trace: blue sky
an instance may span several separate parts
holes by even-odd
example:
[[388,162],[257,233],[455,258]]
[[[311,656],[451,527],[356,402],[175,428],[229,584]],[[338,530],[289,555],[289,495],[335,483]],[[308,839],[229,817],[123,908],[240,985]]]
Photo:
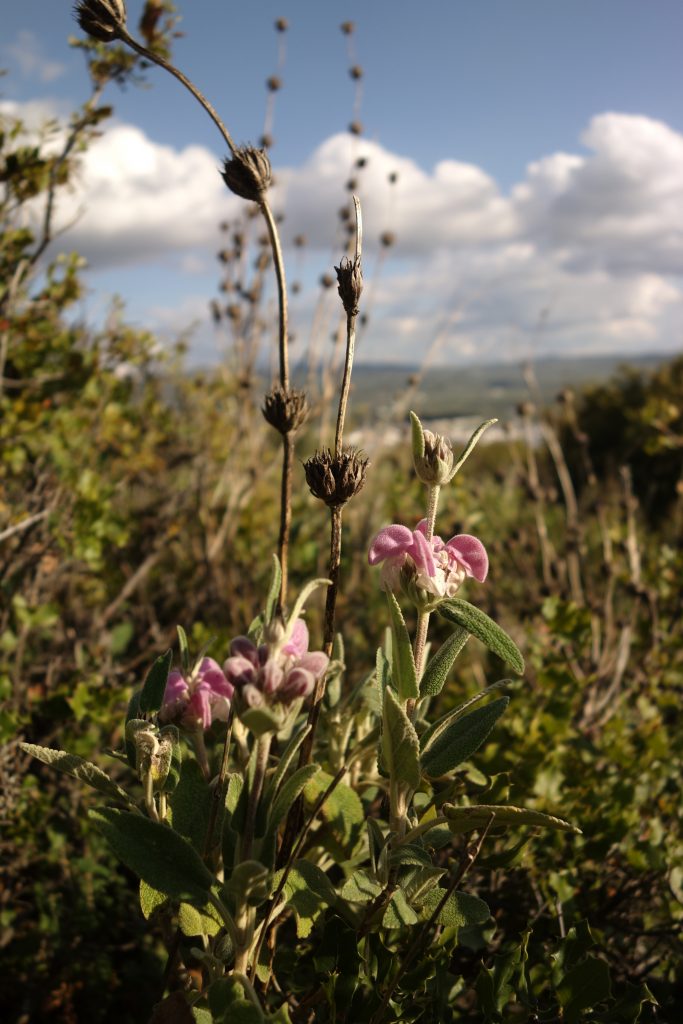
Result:
[[[304,285],[294,311],[305,334],[318,300],[314,282],[335,258],[335,216],[356,155],[368,158],[359,186],[367,224],[366,274],[375,265],[379,232],[391,227],[398,237],[373,288],[373,309],[365,346],[367,357],[413,361],[415,353],[433,345],[437,361],[526,357],[532,350],[562,353],[680,349],[683,320],[683,136],[682,3],[673,0],[438,0],[417,5],[401,0],[338,3],[305,0],[236,5],[207,0],[179,3],[184,36],[175,43],[175,59],[216,104],[237,141],[256,140],[263,127],[266,77],[278,70],[278,38],[272,27],[276,16],[288,18],[282,92],[276,94],[272,157],[281,185],[273,200],[288,211],[283,230],[290,279],[298,275]],[[223,150],[210,121],[168,76],[153,68],[147,90],[110,91],[116,119],[84,167],[79,209],[90,209],[72,231],[73,243],[90,258],[90,310],[97,311],[118,291],[136,321],[165,329],[199,320],[194,343],[198,361],[215,358],[215,346],[203,312],[215,291],[216,220],[239,212],[212,177]],[[20,113],[29,100],[66,113],[86,95],[87,83],[81,55],[68,49],[67,35],[75,30],[67,0],[25,0],[4,10],[0,63],[11,72],[2,82],[2,98]],[[354,113],[354,84],[347,73],[351,61],[364,69],[359,117],[364,126],[363,140],[352,143],[345,130]],[[157,214],[140,200],[155,186],[143,169],[166,176],[167,193]],[[311,239],[304,258],[287,244],[302,229]],[[129,1],[129,21],[134,26],[142,4]],[[347,18],[356,24],[350,40],[338,27]],[[119,214],[124,202],[136,212],[136,224]],[[386,183],[392,168],[400,175],[394,189]]]

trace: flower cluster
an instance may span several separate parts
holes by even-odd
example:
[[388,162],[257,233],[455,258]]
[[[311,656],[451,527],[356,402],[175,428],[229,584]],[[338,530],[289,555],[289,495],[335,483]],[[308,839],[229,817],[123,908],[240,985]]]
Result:
[[247,707],[260,707],[266,704],[288,704],[299,698],[305,698],[313,692],[316,682],[326,670],[329,660],[326,654],[320,651],[308,651],[309,635],[305,622],[299,618],[294,622],[290,638],[257,646],[248,637],[240,636],[231,641],[230,656],[224,663],[225,674]]
[[422,520],[414,531],[400,524],[393,524],[379,531],[370,546],[368,559],[371,566],[382,562],[382,584],[385,589],[393,591],[403,587],[413,598],[420,591],[425,592],[419,603],[429,603],[454,596],[466,577],[472,577],[483,583],[488,573],[488,557],[484,546],[476,537],[466,534],[456,535],[446,542],[437,536],[427,537],[427,520]]
[[216,661],[205,656],[197,665],[187,680],[179,670],[170,671],[166,685],[160,717],[161,722],[173,722],[191,731],[210,728],[213,719],[224,721],[228,720],[234,689]]

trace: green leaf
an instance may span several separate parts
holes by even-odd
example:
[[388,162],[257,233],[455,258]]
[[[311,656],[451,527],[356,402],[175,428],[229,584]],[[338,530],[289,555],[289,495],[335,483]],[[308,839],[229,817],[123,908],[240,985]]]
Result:
[[422,753],[421,763],[423,771],[428,775],[434,778],[449,774],[460,764],[470,758],[486,739],[498,719],[509,703],[509,697],[502,697],[456,720],[435,739],[431,740]]
[[446,803],[441,808],[443,814],[447,817],[449,826],[454,834],[460,834],[486,825],[493,814],[494,818],[494,825],[516,826],[520,825],[541,826],[581,835],[581,830],[565,820],[534,810],[506,805],[475,805],[461,807]]
[[18,745],[22,750],[44,763],[81,781],[102,793],[109,798],[124,802],[130,805],[132,801],[126,792],[109,778],[100,768],[76,755],[63,751],[23,742]]
[[514,680],[502,679],[475,694],[462,704],[452,709],[429,726],[420,737],[420,745],[423,750],[433,742],[435,742],[448,726],[458,719],[463,717],[468,709],[488,696],[504,687],[517,684]]
[[420,682],[420,697],[434,696],[440,693],[444,685],[449,672],[456,659],[463,649],[470,635],[468,631],[462,627],[458,627],[430,660],[426,667]]
[[484,422],[474,431],[460,457],[455,463],[448,479],[449,483],[462,467],[476,446],[481,436],[489,427],[498,422],[495,417]]
[[297,732],[293,734],[284,750],[280,756],[278,766],[271,783],[269,787],[269,796],[274,799],[279,789],[283,779],[296,753],[304,740],[310,731],[311,727],[308,723]]
[[[308,937],[316,920],[325,906],[335,906],[336,894],[327,876],[317,865],[305,860],[297,860],[291,869],[283,890],[287,903],[293,908],[296,918],[297,935],[301,938]],[[273,889],[277,887],[282,871],[276,873],[273,880]]]
[[391,688],[387,687],[384,694],[384,702],[382,728],[382,752],[385,765],[392,779],[405,784],[413,790],[417,789],[421,782],[419,743],[416,731]]
[[410,698],[416,699],[419,695],[415,662],[411,642],[401,610],[396,598],[391,591],[387,591],[387,595],[392,623],[392,676],[401,700],[405,701]]
[[364,870],[358,870],[351,875],[344,883],[340,891],[340,896],[344,899],[350,902],[359,902],[366,903],[379,895],[382,891],[382,886],[379,882],[372,878]]
[[564,1009],[564,1018],[568,1024],[578,1024],[584,1010],[591,1009],[611,996],[610,974],[608,964],[603,960],[593,956],[587,956],[566,975],[557,990],[559,1000]]
[[188,642],[186,633],[182,626],[176,625],[179,643],[181,669],[186,679],[191,670],[191,662]]
[[272,569],[270,582],[265,606],[264,623],[270,623],[273,619],[279,603],[282,578],[282,570],[277,554],[272,554]]
[[140,695],[139,708],[140,713],[156,713],[161,707],[174,652],[170,648],[166,653],[158,658],[152,666],[147,675]]
[[424,457],[425,449],[425,443],[424,430],[420,420],[416,413],[410,410],[412,452],[414,462],[416,462]]
[[266,707],[256,707],[252,708],[247,708],[240,713],[240,718],[244,725],[251,731],[254,736],[258,738],[269,732],[278,732],[282,725],[282,721],[276,714]]
[[413,909],[408,903],[402,890],[399,888],[395,892],[387,906],[382,919],[382,926],[389,928],[398,928],[415,924],[418,919],[417,915]]
[[501,627],[482,611],[466,601],[456,598],[440,602],[437,609],[439,614],[446,619],[465,629],[480,640],[485,646],[513,668],[520,676],[524,671],[524,660],[517,646]]
[[89,815],[114,852],[125,865],[153,888],[177,899],[204,903],[215,880],[189,842],[168,826],[151,820],[135,813],[105,808],[100,810],[90,810]]
[[224,1024],[262,1024],[266,1019],[261,1012],[250,999],[246,998],[242,985],[238,979],[228,977],[215,980],[208,989],[207,995],[212,1015],[212,1022]]
[[396,865],[432,866],[432,859],[424,848],[415,844],[402,844],[392,851],[389,858],[390,864]]
[[[443,907],[436,919],[437,923],[456,928],[482,924],[490,919],[490,909],[484,901],[470,894],[462,892],[456,890],[450,894]],[[420,909],[420,918],[425,921],[429,919],[444,895],[444,888],[436,886],[428,892]]]
[[171,759],[169,769],[163,787],[163,791],[169,794],[173,793],[177,786],[179,781],[182,768],[182,748],[179,731],[174,725],[168,725],[161,729],[159,734],[160,742],[167,736],[170,738],[172,744]]
[[313,764],[308,764],[297,769],[282,787],[272,806],[269,815],[267,828],[269,833],[274,832],[304,788],[315,776],[321,770],[319,765]]
[[200,767],[194,759],[187,759],[183,762],[179,782],[170,800],[173,829],[191,842],[197,852],[203,855],[208,828],[212,798],[211,792]]
[[[320,809],[319,815],[327,824],[336,840],[347,850],[355,847],[365,820],[365,813],[360,799],[356,791],[343,782],[339,782]],[[304,796],[307,808],[310,810],[317,800],[332,782],[333,777],[325,771],[320,771],[304,786]]]
[[234,869],[229,880],[224,885],[225,892],[233,896],[237,905],[242,901],[253,907],[259,907],[269,896],[269,871],[261,862],[254,860],[247,860],[239,863]]
[[[178,910],[178,924],[183,934],[187,936],[209,935],[214,936],[220,932],[222,924],[210,906],[203,912],[188,903],[180,903]],[[149,919],[154,910],[170,902],[168,897],[141,880],[139,890],[141,910],[145,919]]]

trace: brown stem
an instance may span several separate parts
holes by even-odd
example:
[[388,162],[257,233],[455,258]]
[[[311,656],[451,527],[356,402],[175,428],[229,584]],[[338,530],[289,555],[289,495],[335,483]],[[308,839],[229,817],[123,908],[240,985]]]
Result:
[[291,503],[294,454],[294,435],[290,432],[282,435],[283,451],[283,459],[281,481],[280,526],[278,542],[278,556],[280,561],[282,574],[279,603],[281,611],[286,604],[288,581],[288,566],[289,544],[291,524]]
[[267,226],[273,257],[278,289],[279,309],[279,343],[280,383],[283,389],[287,390],[289,386],[288,335],[288,311],[286,283],[283,256],[277,226],[271,210],[266,198],[264,197],[259,205]]
[[122,26],[118,31],[119,38],[145,59],[158,65],[178,79],[191,93],[209,115],[218,129],[233,155],[238,151],[226,127],[213,106],[198,88],[177,68],[160,55],[153,52],[137,42]]

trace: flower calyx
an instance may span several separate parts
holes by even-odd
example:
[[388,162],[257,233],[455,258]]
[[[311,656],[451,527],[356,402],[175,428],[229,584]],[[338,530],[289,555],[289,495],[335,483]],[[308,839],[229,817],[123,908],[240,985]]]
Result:
[[306,420],[309,409],[306,393],[302,390],[291,388],[284,388],[280,385],[275,385],[266,393],[262,413],[267,422],[283,435],[294,433]]
[[244,199],[258,203],[262,201],[271,183],[272,177],[272,170],[270,161],[265,150],[250,146],[244,146],[235,150],[233,156],[224,161],[222,176],[225,183],[232,192]]
[[348,317],[355,317],[359,311],[359,302],[363,287],[362,269],[360,256],[355,258],[343,257],[339,266],[335,267],[338,283],[338,292],[346,313]]
[[74,14],[82,30],[96,40],[107,43],[112,41],[118,37],[126,26],[126,9],[124,0],[79,0],[74,9]]
[[311,458],[303,464],[307,483],[312,494],[331,508],[341,507],[364,487],[369,460],[357,449],[348,446],[338,455],[334,455],[329,448],[317,450]]

